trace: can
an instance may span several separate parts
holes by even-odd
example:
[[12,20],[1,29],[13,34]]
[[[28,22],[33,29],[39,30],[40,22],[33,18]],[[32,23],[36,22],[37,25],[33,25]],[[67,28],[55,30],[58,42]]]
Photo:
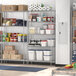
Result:
[[10,42],[14,42],[14,37],[10,37]]
[[22,42],[27,42],[27,34],[23,34],[22,38]]
[[10,40],[9,36],[8,38],[7,36],[5,39],[6,42],[9,42]]
[[14,42],[18,42],[18,38],[16,37],[14,37]]
[[43,17],[43,21],[46,22],[47,21],[47,17]]
[[3,42],[5,42],[5,37],[3,37]]
[[12,33],[12,37],[17,37],[17,33]]
[[11,37],[12,35],[12,33],[8,33],[8,37]]

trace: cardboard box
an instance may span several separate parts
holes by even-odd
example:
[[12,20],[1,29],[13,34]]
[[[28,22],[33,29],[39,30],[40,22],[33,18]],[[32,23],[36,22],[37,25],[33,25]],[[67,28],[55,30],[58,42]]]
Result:
[[73,21],[73,26],[76,26],[76,17],[73,17],[72,21],[73,19],[72,23]]
[[76,11],[73,11],[73,16],[76,16]]
[[19,60],[23,59],[23,55],[17,54],[19,55],[11,55],[11,59],[14,60]]
[[16,50],[4,50],[4,54],[12,54],[10,55],[14,54],[12,55],[18,54],[18,51]]
[[5,50],[15,50],[15,46],[11,46],[7,45],[5,46]]
[[6,54],[10,54],[10,50],[4,50],[3,53]]
[[18,11],[27,11],[28,9],[28,5],[18,5]]
[[9,54],[3,54],[3,59],[11,59],[11,55]]
[[18,54],[18,51],[16,50],[11,50],[10,52],[11,56],[13,53],[13,55]]
[[18,6],[16,5],[2,5],[2,11],[17,11],[18,10]]

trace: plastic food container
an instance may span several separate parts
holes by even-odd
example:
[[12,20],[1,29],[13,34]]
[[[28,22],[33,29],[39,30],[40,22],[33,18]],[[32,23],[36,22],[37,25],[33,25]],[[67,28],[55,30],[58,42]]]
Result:
[[48,29],[55,29],[55,25],[53,24],[48,24]]
[[45,30],[44,29],[40,29],[40,34],[45,34]]
[[43,21],[46,22],[47,21],[47,17],[43,17]]
[[41,22],[41,17],[37,17],[37,22]]
[[41,42],[41,46],[44,47],[48,46],[47,45],[47,40],[42,40]]
[[46,29],[46,34],[51,34],[51,29]]
[[51,17],[47,17],[47,21],[50,22],[51,21]]
[[50,31],[50,34],[52,34],[52,36],[55,32],[54,28],[53,30],[52,28]]

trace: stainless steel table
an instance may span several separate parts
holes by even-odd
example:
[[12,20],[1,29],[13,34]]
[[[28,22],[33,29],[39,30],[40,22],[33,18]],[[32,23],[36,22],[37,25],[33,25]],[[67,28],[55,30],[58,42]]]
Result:
[[63,75],[71,75],[76,76],[76,69],[72,68],[70,69],[66,69],[63,67],[59,68],[58,68],[52,71],[52,76],[54,76],[54,74]]

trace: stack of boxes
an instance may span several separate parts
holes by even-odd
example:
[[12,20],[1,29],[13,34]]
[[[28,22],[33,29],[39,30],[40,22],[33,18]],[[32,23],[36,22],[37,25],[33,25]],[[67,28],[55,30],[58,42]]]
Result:
[[16,50],[15,51],[15,46],[5,46],[5,48],[3,54],[3,59],[6,59],[17,60],[23,59],[23,55],[17,53],[19,52]]

